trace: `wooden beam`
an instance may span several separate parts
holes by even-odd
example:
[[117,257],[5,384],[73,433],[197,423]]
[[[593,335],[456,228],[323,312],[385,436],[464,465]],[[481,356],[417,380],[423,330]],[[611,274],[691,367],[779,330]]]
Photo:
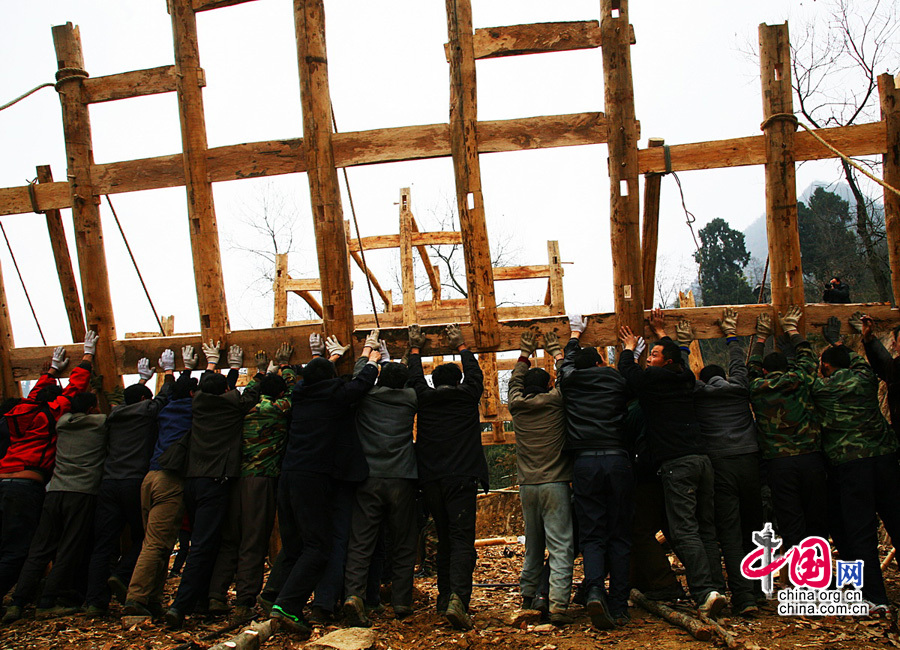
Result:
[[[295,30],[299,71],[305,154],[308,167],[308,180],[322,293],[323,323],[326,335],[334,335],[344,343],[351,338],[354,327],[348,248],[334,153],[331,102],[329,87],[323,0],[294,0]],[[342,371],[349,370],[352,359],[341,361]]]
[[558,241],[552,240],[547,242],[549,275],[547,294],[549,299],[547,303],[550,308],[552,314],[565,314],[565,307],[563,285],[563,271],[561,258]]
[[[61,216],[59,210],[47,210],[45,214],[50,241],[61,291],[73,342],[83,342],[86,329],[70,254]],[[36,169],[38,183],[52,183],[52,172],[49,165],[39,165]]]
[[67,162],[67,171],[71,192],[72,213],[85,313],[86,326],[99,335],[95,361],[96,373],[101,376],[104,390],[110,390],[123,384],[115,363],[113,344],[117,337],[110,293],[109,280],[99,208],[99,198],[96,194],[92,182],[91,166],[93,161],[91,132],[88,105],[84,99],[82,79],[65,69],[85,69],[79,30],[70,23],[51,28],[59,71],[57,77],[66,79],[59,87]]
[[2,269],[0,269],[0,388],[3,398],[22,397],[21,386],[14,376],[11,353],[15,346],[11,322],[2,274]]
[[[571,21],[569,22],[558,22],[514,25],[475,29],[473,39],[475,60],[518,55],[597,48],[601,46],[601,35],[599,21]],[[630,43],[634,44],[635,40],[633,28],[629,25]],[[445,43],[445,53],[450,48]]]
[[[439,297],[441,290],[440,286],[439,269],[431,261],[425,244],[419,244],[415,245],[425,269],[432,292],[433,300],[435,295]],[[418,225],[415,218],[411,212],[411,225],[413,236],[413,241],[416,242],[416,236],[420,234]]]
[[638,136],[631,69],[628,9],[628,0],[601,0],[601,19],[604,95],[607,118],[608,166],[610,189],[610,231],[612,256],[614,301],[619,326],[628,326],[636,331],[642,324],[644,294],[643,289],[641,259],[637,140]]
[[478,142],[477,105],[477,86],[473,42],[472,16],[470,0],[446,0],[450,58],[450,145],[456,184],[456,195],[466,272],[467,290],[476,343],[481,346],[495,345],[496,339],[497,309],[481,182]]
[[392,303],[391,298],[386,291],[384,291],[371,268],[366,264],[364,264],[360,253],[355,251],[351,251],[350,256],[357,265],[366,275],[371,283],[375,291],[383,301],[385,309],[389,309]]
[[294,292],[305,291],[321,291],[321,282],[319,278],[305,279],[297,279],[288,277],[284,284],[286,291]]
[[[416,230],[411,235],[411,244],[415,247],[422,247],[430,245],[457,245],[462,243],[461,233],[457,231],[438,231],[421,233]],[[362,249],[367,251],[400,247],[400,235],[376,235],[376,236],[361,237]],[[354,238],[349,241],[350,252],[358,252],[360,248],[360,241]]]
[[[237,344],[246,349],[264,349],[273,354],[282,341],[292,342],[298,352],[298,361],[309,360],[308,337],[311,332],[322,332],[321,322],[266,329],[232,331],[226,344]],[[900,313],[885,303],[841,304],[808,304],[805,311],[808,328],[821,328],[831,316],[837,316],[844,324],[856,310],[872,315],[878,331],[887,331],[900,322]],[[120,373],[132,372],[140,357],[158,358],[166,347],[175,350],[187,344],[198,346],[202,340],[198,334],[141,339],[125,339],[114,342],[115,358]],[[568,335],[568,320],[564,315],[501,321],[497,346],[489,350],[472,346],[474,352],[518,350],[521,333],[534,327],[542,333],[552,331],[563,337]],[[696,339],[722,338],[718,323],[724,306],[664,310],[670,332],[678,318],[690,319]],[[35,379],[40,375],[42,367],[50,358],[54,345],[42,347],[14,348],[10,352],[14,376],[17,380]],[[584,345],[602,346],[616,345],[618,340],[615,313],[587,314],[588,323],[583,337]],[[772,305],[734,305],[739,315],[737,336],[749,336],[755,333],[755,320],[762,311],[772,312]],[[381,337],[388,342],[391,354],[399,359],[408,344],[408,329],[404,326],[382,327]],[[444,323],[422,327],[429,340],[425,355],[449,355],[454,353],[443,342]],[[352,342],[356,354],[360,351],[371,327],[360,327],[354,332]],[[474,333],[471,324],[463,322],[460,326],[467,341],[472,341]],[[72,357],[82,354],[80,344],[63,345]],[[653,339],[648,327],[640,330],[648,341]],[[181,357],[177,354],[176,363],[181,367]],[[849,326],[844,325],[844,331],[849,334]],[[643,316],[649,317],[649,310]]]
[[[86,78],[83,82],[86,103],[97,103],[142,96],[172,92],[177,91],[177,80],[175,66],[167,65],[154,68],[133,71],[92,78]],[[200,82],[205,86],[205,75]]]
[[323,314],[323,309],[321,305],[310,292],[301,290],[296,292],[308,305],[319,318],[322,318]]
[[169,0],[174,43],[178,101],[183,151],[181,163],[186,185],[190,240],[202,337],[221,341],[230,328],[223,279],[219,237],[207,156],[208,146],[202,93],[205,77],[200,64],[195,11],[190,0]]
[[[160,319],[164,335],[171,336],[175,334],[174,325],[174,315],[168,316],[161,316]],[[161,371],[156,373],[156,387],[153,393],[158,394],[163,387],[166,377],[165,372]],[[152,365],[155,360],[152,360],[151,363]],[[177,355],[179,353],[173,350]]]
[[[766,181],[766,219],[772,303],[776,311],[786,312],[791,305],[802,305],[805,301],[798,223],[795,165],[793,146],[796,124],[779,116],[790,114],[793,118],[790,49],[788,24],[770,26],[765,24],[759,25],[760,58],[766,149],[765,177]],[[800,332],[805,331],[804,322],[800,322]]]
[[[689,345],[690,353],[689,360],[690,368],[697,377],[704,366],[703,359],[698,340],[693,340]],[[692,308],[696,307],[695,299],[692,290],[688,290],[687,292],[679,291],[679,306],[682,308]]]
[[478,355],[478,360],[484,377],[483,384],[484,388],[480,404],[481,416],[487,420],[498,417],[500,399],[499,398],[499,386],[496,354],[491,352],[485,352]]
[[193,8],[195,12],[199,12],[226,7],[242,4],[253,1],[255,0],[193,0]]
[[551,270],[549,265],[524,265],[522,266],[498,267],[493,268],[495,281],[516,280],[549,278],[551,274]]
[[[642,226],[641,251],[642,257],[642,276],[644,292],[644,306],[653,307],[658,246],[658,233],[661,184],[662,175],[658,173],[649,173],[644,175],[644,200]],[[655,148],[664,146],[664,138],[649,138],[648,147]]]
[[410,210],[410,188],[402,188],[400,192],[399,211],[399,226],[400,270],[401,278],[403,323],[409,325],[417,322],[417,313],[412,236],[413,232],[412,223],[412,214]]
[[287,282],[289,277],[288,268],[288,254],[276,254],[275,275],[273,285],[274,303],[273,327],[284,326],[287,322]]
[[[883,156],[883,181],[895,188],[900,188],[900,90],[896,87],[894,78],[889,72],[878,76],[878,85],[882,120],[885,125],[887,150]],[[886,233],[891,275],[893,299],[895,305],[900,304],[900,196],[885,188],[884,199]]]

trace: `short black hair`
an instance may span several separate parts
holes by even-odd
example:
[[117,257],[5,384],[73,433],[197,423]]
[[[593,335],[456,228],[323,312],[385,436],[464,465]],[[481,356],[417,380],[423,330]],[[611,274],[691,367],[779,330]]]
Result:
[[39,391],[36,397],[36,401],[41,402],[51,402],[58,398],[63,393],[62,389],[58,383],[53,383],[46,386]]
[[129,405],[137,403],[145,399],[152,399],[153,396],[152,391],[143,384],[139,383],[126,387],[123,393],[125,404]]
[[524,387],[526,391],[545,392],[549,391],[551,378],[549,373],[542,368],[531,368],[524,374]]
[[312,385],[321,381],[336,378],[337,374],[334,364],[329,360],[323,357],[315,357],[304,367],[302,375],[305,385]]
[[202,375],[198,383],[199,390],[208,394],[215,395],[221,395],[228,391],[228,382],[226,376],[216,372],[207,372]]
[[773,351],[764,357],[762,367],[768,372],[787,371],[789,366],[787,356],[783,353],[779,351]]
[[461,369],[454,363],[445,363],[436,367],[432,372],[432,379],[435,387],[447,385],[454,386],[460,384],[463,375]]
[[287,391],[287,387],[286,381],[280,375],[273,373],[267,373],[260,381],[260,394],[272,398],[277,398]]
[[191,377],[189,380],[181,381],[176,381],[171,396],[172,400],[179,399],[183,399],[191,397],[191,393],[195,391],[198,386],[198,382],[196,378]]
[[849,350],[844,345],[838,346],[830,346],[823,351],[821,357],[821,361],[830,365],[836,368],[849,368],[851,363],[851,359]]
[[82,392],[74,395],[71,399],[71,412],[85,414],[98,405],[97,396],[92,392]]
[[699,374],[699,379],[704,382],[708,382],[711,378],[716,377],[726,378],[725,370],[720,366],[715,364],[711,364],[704,367]]
[[599,363],[603,363],[602,357],[595,347],[585,347],[578,350],[574,356],[574,365],[576,369],[584,369],[596,366]]
[[377,385],[395,389],[403,388],[408,380],[409,376],[409,370],[407,366],[401,363],[395,362],[388,362],[383,365],[377,380]]
[[682,364],[682,356],[680,347],[675,342],[670,339],[660,339],[653,344],[653,347],[658,346],[662,348],[662,356],[666,359],[672,361],[673,364],[680,365]]

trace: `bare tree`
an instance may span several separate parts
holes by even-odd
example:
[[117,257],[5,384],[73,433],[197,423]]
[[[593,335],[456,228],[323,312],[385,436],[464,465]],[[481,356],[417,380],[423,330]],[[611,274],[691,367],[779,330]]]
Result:
[[686,291],[692,283],[696,281],[695,267],[687,263],[682,257],[663,254],[658,257],[655,280],[655,303],[662,308],[677,307],[679,291]]

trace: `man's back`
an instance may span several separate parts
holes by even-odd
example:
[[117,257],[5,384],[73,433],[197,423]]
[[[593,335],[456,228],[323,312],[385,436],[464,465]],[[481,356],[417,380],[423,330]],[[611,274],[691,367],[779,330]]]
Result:
[[744,351],[737,342],[728,342],[729,360],[728,377],[713,376],[707,382],[697,381],[695,388],[695,408],[701,431],[701,438],[707,454],[711,456],[731,456],[758,451],[756,425],[750,405],[749,375],[744,360]]
[[96,494],[99,488],[103,470],[103,463],[106,456],[107,437],[106,414],[67,413],[60,418],[57,424],[58,437],[56,459],[53,475],[47,486],[47,491],[61,491]]

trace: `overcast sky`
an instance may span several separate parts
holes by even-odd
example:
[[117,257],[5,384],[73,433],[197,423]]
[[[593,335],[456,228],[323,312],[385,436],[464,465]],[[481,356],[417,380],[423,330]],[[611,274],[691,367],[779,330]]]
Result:
[[[641,123],[641,147],[654,135],[676,144],[759,134],[762,111],[758,63],[744,52],[755,45],[759,23],[801,22],[822,8],[822,2],[759,1],[734,3],[644,0],[629,3],[637,44],[631,48],[637,115]],[[567,309],[587,313],[612,310],[606,145],[482,155],[480,163],[490,238],[507,241],[519,264],[546,263],[546,239],[558,239],[566,265],[565,288]],[[327,40],[332,101],[340,131],[447,122],[450,77],[442,46],[448,38],[443,1],[335,2],[326,0]],[[201,61],[207,80],[204,99],[210,147],[303,135],[291,0],[259,0],[198,15]],[[56,66],[50,27],[70,21],[80,26],[87,71],[98,76],[173,63],[171,24],[163,0],[46,0],[14,3],[0,27],[0,104],[54,77]],[[241,221],[267,193],[297,207],[291,270],[295,277],[317,276],[307,184],[304,174],[214,184],[232,329],[270,326],[273,306],[253,257],[237,249],[256,240]],[[602,62],[599,49],[488,60],[477,63],[479,119],[486,120],[603,110]],[[111,196],[160,313],[175,315],[177,332],[199,330],[183,187]],[[413,210],[423,228],[432,230],[455,198],[450,158],[349,169],[350,184],[363,236],[396,233],[398,189],[412,186]],[[176,96],[172,93],[91,106],[95,162],[102,163],[176,153],[182,150]],[[0,187],[19,186],[35,176],[35,165],[50,164],[56,180],[65,180],[65,155],[58,97],[50,88],[0,113]],[[740,230],[764,213],[764,172],[759,166],[680,174],[688,206],[701,226],[719,216]],[[49,344],[70,341],[43,217],[31,214],[2,217]],[[156,327],[105,202],[101,209],[118,335]],[[599,1],[520,1],[473,0],[474,27],[599,18]],[[663,179],[660,242],[663,274],[688,263],[693,246],[673,179]],[[17,346],[41,345],[6,248],[0,241],[0,255]],[[834,163],[807,163],[798,168],[798,193],[814,180],[835,180]],[[394,285],[396,254],[376,250],[367,257],[386,288]],[[514,290],[516,300],[539,303],[546,285],[527,281]],[[362,274],[354,272],[355,311],[365,311],[368,299]],[[70,212],[63,212],[74,258]]]

